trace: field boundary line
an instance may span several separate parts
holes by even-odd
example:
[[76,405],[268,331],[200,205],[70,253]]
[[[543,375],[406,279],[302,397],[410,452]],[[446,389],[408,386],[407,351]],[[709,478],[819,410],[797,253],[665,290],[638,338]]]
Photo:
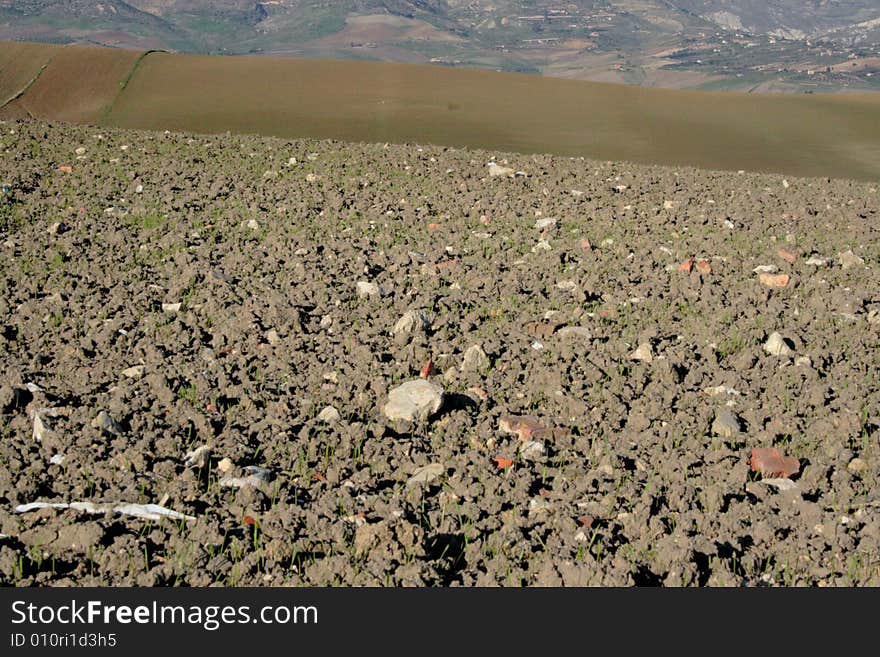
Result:
[[[54,59],[55,55],[52,55],[41,67],[31,80],[29,80],[23,88],[4,101],[0,105],[0,110],[13,102],[24,96],[30,88],[34,85],[45,70],[52,62]],[[25,107],[23,107],[27,113],[32,118],[34,118],[33,114]]]
[[119,98],[124,92],[130,82],[136,73],[138,68],[145,58],[151,54],[158,53],[167,53],[168,51],[160,49],[151,49],[143,52],[132,65],[131,69],[123,80],[119,83],[120,87],[116,94],[104,109],[101,116],[100,121],[102,122],[106,120],[112,111]]

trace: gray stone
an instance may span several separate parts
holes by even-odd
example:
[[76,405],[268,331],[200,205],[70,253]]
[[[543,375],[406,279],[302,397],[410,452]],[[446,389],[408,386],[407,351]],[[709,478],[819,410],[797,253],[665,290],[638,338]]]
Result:
[[431,320],[422,310],[409,310],[396,322],[392,330],[392,335],[398,339],[403,339],[414,334],[427,331],[431,325]]
[[489,169],[489,177],[513,177],[516,173],[514,169],[507,167],[499,165],[494,162],[489,162],[487,165]]
[[407,486],[411,486],[420,483],[429,483],[436,479],[444,473],[445,469],[443,465],[438,463],[430,464],[417,468],[407,482]]
[[184,465],[187,467],[196,467],[201,468],[205,467],[208,463],[212,448],[207,445],[202,445],[187,453],[184,457]]
[[91,427],[100,430],[100,431],[114,435],[121,433],[121,429],[117,422],[104,410],[101,410],[96,417],[91,423]]
[[362,298],[378,297],[387,296],[389,291],[373,282],[363,281],[358,281],[356,285],[357,291],[357,295]]
[[773,332],[769,337],[763,347],[766,352],[774,356],[783,357],[791,356],[794,352],[789,343],[779,332]]
[[577,339],[590,340],[592,336],[590,331],[588,328],[580,326],[566,326],[561,328],[557,331],[557,335],[561,338],[570,339]]
[[272,481],[272,473],[267,469],[254,465],[244,467],[245,477],[239,477],[227,476],[220,479],[218,483],[224,488],[259,488],[263,485]]
[[408,381],[390,391],[387,402],[382,406],[382,412],[389,420],[418,421],[425,420],[440,410],[444,400],[444,392],[441,386],[428,380],[420,378]]
[[145,369],[144,365],[138,365],[127,368],[122,371],[122,375],[128,378],[132,379],[136,379],[140,378],[143,374]]
[[338,422],[340,419],[340,415],[338,411],[332,406],[327,406],[318,414],[317,419],[328,424]]
[[852,250],[847,251],[839,254],[838,257],[840,263],[843,269],[847,269],[858,266],[864,265],[864,260],[860,257],[854,254]]
[[725,438],[732,438],[741,433],[742,427],[739,419],[731,410],[724,409],[717,412],[711,428],[713,434]]
[[489,367],[490,363],[489,359],[480,345],[473,345],[465,351],[460,368],[462,372],[471,371],[484,371]]
[[653,349],[649,343],[640,343],[637,348],[629,357],[633,360],[638,360],[643,362],[650,363],[653,361]]

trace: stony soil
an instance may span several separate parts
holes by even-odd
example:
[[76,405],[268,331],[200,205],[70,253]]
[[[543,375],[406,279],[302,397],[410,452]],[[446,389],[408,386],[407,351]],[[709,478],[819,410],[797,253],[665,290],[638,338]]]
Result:
[[[9,121],[0,125],[0,537],[0,582],[23,586],[56,585],[841,585],[880,584],[880,196],[872,183],[724,173],[439,148],[117,131]],[[423,373],[445,391],[440,411],[407,422],[383,414],[391,390]],[[749,466],[754,448],[772,448],[796,460],[797,474],[767,482]],[[158,504],[193,518],[149,520],[112,511],[121,503]],[[35,502],[109,504],[101,514],[60,508],[17,513],[15,506]]]

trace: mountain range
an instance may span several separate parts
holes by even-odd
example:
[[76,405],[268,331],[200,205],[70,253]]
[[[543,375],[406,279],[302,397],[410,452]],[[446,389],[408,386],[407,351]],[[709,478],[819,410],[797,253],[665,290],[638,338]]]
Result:
[[390,61],[479,67],[560,77],[668,87],[753,91],[863,91],[880,89],[880,4],[870,0],[264,0],[0,0],[0,39],[72,43],[211,54],[262,54]]

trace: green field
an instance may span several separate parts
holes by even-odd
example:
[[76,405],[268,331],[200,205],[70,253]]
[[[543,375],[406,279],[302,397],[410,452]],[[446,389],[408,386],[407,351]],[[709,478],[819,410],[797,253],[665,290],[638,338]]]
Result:
[[[78,113],[80,121],[131,128],[184,130],[205,133],[228,131],[290,137],[313,137],[375,142],[410,142],[575,156],[717,169],[779,172],[794,175],[866,179],[880,178],[880,95],[766,95],[656,89],[538,77],[530,75],[388,63],[284,58],[183,55],[155,52],[142,58],[114,102],[88,117]],[[54,76],[54,84],[108,88],[106,80],[89,80],[89,76],[107,76],[112,69],[111,87],[119,87],[119,68],[88,66],[86,60],[95,60],[95,49],[70,47],[58,52],[41,75],[50,76],[56,66],[83,72],[78,76]],[[45,102],[51,96],[44,88],[39,118],[60,119],[72,114],[64,104],[71,91],[58,89],[58,106]],[[17,61],[6,53],[22,44],[0,44],[0,62]],[[131,52],[111,51],[133,66]],[[1,72],[0,82],[28,76]],[[14,90],[3,86],[0,95],[7,99]],[[83,58],[82,67],[70,59]]]

